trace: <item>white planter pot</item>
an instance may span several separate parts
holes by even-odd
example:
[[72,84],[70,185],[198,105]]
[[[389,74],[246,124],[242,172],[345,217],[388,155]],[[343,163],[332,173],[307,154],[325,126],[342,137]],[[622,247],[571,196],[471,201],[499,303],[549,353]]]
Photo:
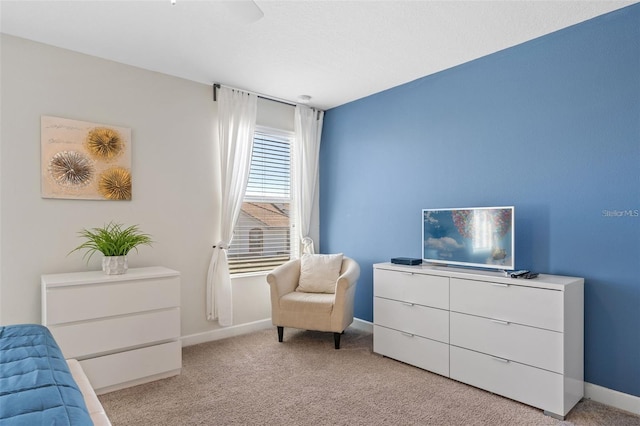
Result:
[[127,256],[104,256],[102,260],[102,269],[105,274],[112,275],[122,274],[126,273],[128,267]]

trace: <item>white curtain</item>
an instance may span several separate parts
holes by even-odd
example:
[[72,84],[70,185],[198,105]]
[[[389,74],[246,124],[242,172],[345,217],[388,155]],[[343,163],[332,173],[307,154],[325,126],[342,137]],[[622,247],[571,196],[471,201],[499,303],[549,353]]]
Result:
[[257,95],[250,94],[224,87],[219,87],[218,92],[217,130],[214,142],[219,162],[216,166],[220,171],[219,176],[220,212],[217,218],[220,239],[214,247],[207,277],[207,320],[217,320],[222,327],[232,325],[232,293],[227,256],[227,251],[233,237],[233,231],[240,212],[247,184],[250,168],[257,109]]
[[295,134],[294,161],[294,189],[295,193],[294,202],[294,216],[300,240],[300,254],[308,253],[312,255],[315,251],[313,240],[309,237],[311,217],[318,177],[319,154],[324,112],[313,109],[306,106],[297,105],[295,109],[295,118],[294,122]]

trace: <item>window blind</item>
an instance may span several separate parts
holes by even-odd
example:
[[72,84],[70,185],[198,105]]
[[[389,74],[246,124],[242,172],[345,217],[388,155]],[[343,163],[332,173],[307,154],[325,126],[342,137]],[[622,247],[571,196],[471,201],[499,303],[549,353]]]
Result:
[[229,267],[232,274],[270,270],[291,258],[291,216],[290,212],[291,200],[291,161],[290,142],[288,138],[261,133],[255,133],[250,169],[246,193],[238,221],[234,231],[234,237],[228,253]]

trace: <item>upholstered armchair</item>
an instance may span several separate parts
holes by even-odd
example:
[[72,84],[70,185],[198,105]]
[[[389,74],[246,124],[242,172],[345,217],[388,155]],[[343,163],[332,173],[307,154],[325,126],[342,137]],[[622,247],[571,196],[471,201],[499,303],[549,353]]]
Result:
[[335,349],[339,349],[341,334],[353,321],[355,291],[360,269],[356,261],[341,254],[331,255],[311,255],[305,254],[299,259],[292,260],[278,267],[268,274],[267,279],[270,288],[273,324],[277,326],[279,343],[283,341],[283,331],[285,327],[328,332],[333,332]]

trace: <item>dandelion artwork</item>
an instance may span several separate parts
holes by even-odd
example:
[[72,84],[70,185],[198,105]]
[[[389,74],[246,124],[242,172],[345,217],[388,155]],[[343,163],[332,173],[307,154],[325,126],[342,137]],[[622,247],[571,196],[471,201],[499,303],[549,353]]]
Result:
[[41,116],[41,154],[42,158],[41,183],[41,194],[43,198],[87,199],[92,200],[132,200],[131,163],[131,129],[49,116]]
[[101,174],[98,187],[100,194],[102,194],[104,198],[114,200],[122,200],[131,199],[131,177],[130,173],[127,169],[120,167],[116,167],[107,170]]
[[81,187],[89,184],[93,176],[93,165],[91,161],[85,154],[75,151],[60,151],[53,156],[49,162],[49,171],[51,175],[59,185],[66,187]]
[[104,127],[97,127],[89,131],[86,140],[86,148],[94,157],[108,161],[117,157],[122,151],[124,147],[124,144],[120,135],[116,130]]

